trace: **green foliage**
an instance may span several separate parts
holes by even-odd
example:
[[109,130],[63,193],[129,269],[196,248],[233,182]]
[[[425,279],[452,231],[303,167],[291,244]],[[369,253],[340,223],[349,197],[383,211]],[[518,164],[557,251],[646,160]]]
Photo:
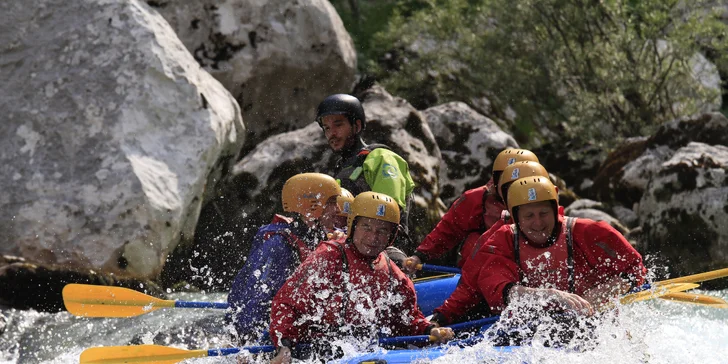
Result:
[[409,15],[428,6],[425,0],[331,0],[331,4],[335,7],[345,26],[353,40],[357,51],[359,68],[366,73],[365,67],[370,64],[368,61],[372,56],[372,52],[371,48],[373,35],[387,28],[390,20],[395,13]]
[[429,1],[426,7],[407,16],[395,10],[387,29],[373,36],[370,60],[364,67],[374,73],[387,89],[422,107],[433,103],[488,95],[498,103],[511,106],[517,112],[516,131],[528,136],[537,127],[544,126],[573,138],[596,141],[607,147],[627,136],[643,135],[663,122],[694,113],[718,96],[717,91],[698,82],[692,71],[697,52],[708,49],[712,51],[719,67],[727,64],[726,26],[708,10],[707,1],[646,0],[452,0],[443,2]]

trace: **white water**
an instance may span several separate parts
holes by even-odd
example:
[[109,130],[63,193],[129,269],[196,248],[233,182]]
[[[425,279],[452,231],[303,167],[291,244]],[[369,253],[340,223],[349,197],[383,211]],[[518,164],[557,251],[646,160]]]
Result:
[[[84,349],[97,346],[139,344],[156,344],[188,349],[206,349],[232,346],[227,329],[223,326],[221,310],[172,308],[158,310],[142,316],[121,319],[77,318],[65,312],[52,314],[29,311],[4,310],[3,314],[8,318],[8,329],[0,338],[0,364],[13,363],[78,363],[79,355]],[[644,363],[728,363],[728,309],[716,309],[703,306],[659,300],[652,300],[621,307],[614,321],[599,328],[596,349],[578,353],[531,347],[501,359],[508,363]],[[451,354],[435,361],[441,363],[480,363],[494,351],[484,342],[471,348],[454,350]],[[224,301],[224,295],[183,294],[171,298],[200,301]],[[236,363],[234,357],[220,358],[191,359],[186,363]],[[728,291],[700,291],[728,299]]]

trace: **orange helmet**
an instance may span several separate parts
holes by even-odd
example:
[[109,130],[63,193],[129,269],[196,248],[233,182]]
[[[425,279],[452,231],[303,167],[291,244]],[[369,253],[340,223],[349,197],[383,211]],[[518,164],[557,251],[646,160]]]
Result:
[[538,163],[540,162],[534,153],[528,150],[522,149],[506,149],[499,153],[493,163],[492,172],[503,171],[507,166],[512,164],[516,162],[525,161],[532,161]]
[[515,181],[521,178],[539,176],[549,178],[549,174],[543,166],[537,162],[529,161],[522,161],[511,164],[504,169],[497,184],[498,188],[498,194],[507,204],[507,195],[510,185]]
[[282,191],[282,200],[283,210],[287,212],[295,212],[307,217],[311,217],[315,219],[320,218],[323,213],[325,204],[331,197],[335,197],[341,194],[341,188],[333,177],[319,173],[302,173],[289,178],[284,185]]
[[558,210],[558,193],[556,188],[548,178],[540,176],[522,178],[514,181],[508,190],[507,201],[507,206],[511,215],[515,220],[517,216],[514,212],[515,208],[523,205],[545,201],[554,201]]
[[400,211],[399,206],[394,199],[387,195],[375,192],[367,191],[356,196],[351,207],[351,213],[348,217],[348,231],[351,235],[353,231],[352,226],[355,219],[360,216],[385,221],[396,224],[400,223]]
[[531,151],[523,149],[505,149],[498,154],[493,163],[492,172],[492,177],[495,187],[498,187],[500,177],[507,166],[520,161],[528,161],[539,162],[538,158]]

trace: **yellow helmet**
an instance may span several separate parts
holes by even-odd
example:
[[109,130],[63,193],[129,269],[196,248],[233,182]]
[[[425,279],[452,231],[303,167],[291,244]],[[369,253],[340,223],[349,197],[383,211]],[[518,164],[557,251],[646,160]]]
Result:
[[289,178],[284,185],[282,191],[282,200],[283,210],[287,212],[295,212],[305,216],[319,219],[323,213],[325,204],[331,197],[335,197],[341,194],[341,188],[333,177],[319,173],[302,173]]
[[339,212],[338,216],[344,216],[348,217],[351,213],[351,206],[354,201],[354,197],[352,193],[346,189],[341,188],[341,192],[336,198],[336,202],[338,206]]
[[360,194],[356,196],[352,204],[351,213],[348,217],[348,231],[350,235],[353,231],[352,226],[355,219],[360,216],[390,222],[398,225],[400,221],[400,211],[397,202],[389,196],[384,194],[368,191]]
[[525,161],[532,161],[538,163],[540,162],[534,153],[528,150],[522,149],[506,149],[499,153],[493,163],[492,172],[503,171],[507,166],[512,164],[516,162]]
[[537,176],[522,178],[514,181],[508,190],[507,203],[509,211],[512,217],[516,218],[513,208],[524,205],[544,201],[555,201],[558,207],[558,192],[552,182],[546,177]]
[[498,188],[498,194],[507,204],[507,193],[511,183],[521,178],[539,176],[549,178],[549,174],[543,166],[537,162],[529,161],[521,161],[510,165],[505,168],[502,173],[497,184]]

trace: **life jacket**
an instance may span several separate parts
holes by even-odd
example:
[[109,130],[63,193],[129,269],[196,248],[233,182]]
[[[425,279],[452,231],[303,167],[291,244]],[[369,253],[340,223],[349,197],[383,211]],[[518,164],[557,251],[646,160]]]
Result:
[[367,183],[363,173],[363,165],[370,152],[376,149],[381,148],[391,150],[391,148],[383,144],[369,144],[360,150],[353,159],[351,158],[341,163],[349,163],[346,165],[342,166],[340,170],[335,174],[334,178],[340,182],[341,187],[347,189],[355,196],[363,192],[369,191],[370,187]]
[[309,247],[307,243],[291,232],[290,226],[293,222],[293,219],[288,217],[276,214],[270,224],[259,229],[253,239],[253,246],[261,246],[263,242],[269,239],[274,235],[278,235],[284,238],[287,244],[293,248],[292,250],[296,256],[297,265],[304,261],[315,248],[315,246]]
[[521,283],[526,283],[530,287],[554,288],[575,294],[575,282],[572,228],[576,218],[566,217],[556,241],[550,246],[543,248],[537,248],[524,241],[520,241],[520,231],[515,223],[511,225],[513,235],[514,259],[518,266]]
[[[340,287],[342,291],[342,296],[341,311],[338,317],[339,325],[344,326],[348,321],[349,300],[350,294],[349,289],[352,285],[350,281],[349,261],[345,249],[346,241],[328,241],[323,243],[324,244],[334,247],[340,251],[342,262],[342,279],[343,281]],[[392,263],[389,257],[384,255],[389,274],[388,278],[389,284],[389,292],[393,294],[395,291],[395,281],[392,267]]]

